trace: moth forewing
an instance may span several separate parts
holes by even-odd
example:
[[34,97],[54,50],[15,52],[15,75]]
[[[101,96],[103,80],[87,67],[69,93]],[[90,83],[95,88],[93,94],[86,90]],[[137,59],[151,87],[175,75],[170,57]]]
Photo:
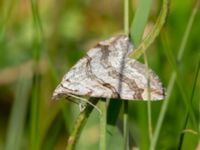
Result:
[[[133,50],[133,46],[126,35],[119,35],[121,36],[116,36],[104,41],[99,42],[95,47],[91,49],[87,52],[86,56],[79,60],[69,71],[63,78],[62,82],[57,87],[53,94],[53,99],[58,98],[61,96],[74,95],[94,97],[111,98],[118,98],[126,100],[148,100],[147,87],[147,79],[145,75],[146,70],[145,65],[133,59],[128,58],[128,54]],[[148,70],[150,74],[150,90],[151,100],[159,100],[164,99],[165,91],[158,77],[152,70]]]

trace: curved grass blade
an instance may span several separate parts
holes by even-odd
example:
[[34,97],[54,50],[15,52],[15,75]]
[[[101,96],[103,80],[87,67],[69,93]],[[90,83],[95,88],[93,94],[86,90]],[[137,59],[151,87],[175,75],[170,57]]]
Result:
[[144,31],[149,16],[152,3],[152,0],[140,0],[133,20],[132,21],[130,32],[132,41],[133,41],[135,47],[137,47],[141,41]]
[[152,30],[147,36],[141,43],[129,56],[132,58],[136,59],[140,57],[149,46],[153,43],[155,39],[159,34],[166,20],[167,14],[168,14],[169,4],[169,0],[163,0],[163,2],[160,14]]
[[[164,118],[169,102],[169,101],[171,94],[172,93],[176,78],[177,78],[177,72],[175,71],[174,70],[171,76],[167,91],[168,94],[162,106],[161,110],[156,127],[154,135],[150,146],[150,150],[154,150],[155,149],[158,138],[160,131]],[[196,3],[196,4],[192,12],[187,25],[186,30],[183,37],[182,41],[180,45],[179,51],[180,55],[178,55],[177,60],[178,58],[178,62],[180,62],[182,58],[186,43],[189,36],[189,34],[191,30],[194,20],[195,17],[199,6],[199,0],[197,0]],[[180,52],[181,51],[183,52]]]

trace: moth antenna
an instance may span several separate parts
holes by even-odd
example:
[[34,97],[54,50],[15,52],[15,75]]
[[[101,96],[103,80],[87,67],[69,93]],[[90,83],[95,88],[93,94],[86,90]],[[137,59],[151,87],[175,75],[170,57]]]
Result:
[[80,100],[86,103],[87,103],[92,106],[98,111],[101,116],[102,114],[102,113],[100,109],[89,101],[88,100],[81,97],[76,96],[72,94],[67,94],[72,97]]
[[69,101],[78,105],[79,103],[74,100],[69,98],[70,97],[65,98]]

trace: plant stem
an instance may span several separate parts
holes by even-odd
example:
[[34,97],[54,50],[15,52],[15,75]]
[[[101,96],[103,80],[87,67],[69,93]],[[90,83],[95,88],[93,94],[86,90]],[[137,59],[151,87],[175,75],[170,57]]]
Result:
[[[124,101],[124,107],[123,122],[123,132],[124,136],[123,134],[124,138],[124,150],[128,150],[129,145],[128,132],[129,134],[128,119],[128,101]],[[129,35],[129,0],[124,0],[124,31],[127,36]]]
[[[77,119],[73,130],[71,134],[68,139],[67,144],[66,150],[73,150],[75,147],[76,143],[80,136],[80,134],[86,122],[94,107],[92,106],[93,105],[87,104],[85,109],[80,113]],[[99,100],[97,99],[91,99],[93,98],[89,99],[89,100],[92,104],[96,105]]]
[[150,146],[150,150],[155,150],[155,147],[157,142],[158,136],[160,132],[161,127],[164,117],[164,116],[166,112],[169,101],[170,96],[176,79],[176,74],[174,71],[171,76],[167,91],[168,94],[167,95],[166,99],[165,99],[161,109],[160,113],[156,127],[153,138],[152,139]]
[[147,112],[148,118],[148,124],[149,136],[149,140],[151,143],[152,135],[153,135],[152,130],[152,125],[151,110],[151,102],[150,87],[150,79],[148,64],[147,55],[145,50],[144,55],[144,59],[146,67],[146,72],[147,86],[147,95],[148,93],[147,99],[148,97],[147,106],[147,110],[148,114]]
[[100,105],[102,113],[100,121],[100,132],[101,130],[100,137],[100,150],[106,150],[106,129],[107,117],[106,119],[107,115],[107,107],[108,99],[105,100],[107,101],[101,101]]
[[40,87],[39,89],[40,85],[40,80],[38,75],[36,75],[38,74],[34,75],[33,80],[33,88],[32,92],[31,107],[31,150],[39,150],[39,111],[40,105],[39,101]]
[[129,0],[124,0],[124,31],[126,35],[129,35]]
[[128,136],[129,138],[128,134],[129,136],[128,132],[129,134],[128,120],[128,101],[124,101],[124,108],[123,123],[123,129],[124,133],[123,131],[124,135],[124,150],[128,150],[129,146],[129,140]]

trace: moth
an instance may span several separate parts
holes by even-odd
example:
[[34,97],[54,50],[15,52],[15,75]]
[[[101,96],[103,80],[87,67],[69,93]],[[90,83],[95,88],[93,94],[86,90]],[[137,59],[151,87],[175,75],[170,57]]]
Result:
[[[147,69],[145,65],[141,63],[134,59],[129,58],[128,56],[134,49],[133,45],[132,45],[128,36],[124,35],[120,35],[109,38],[110,39],[99,42],[96,46],[90,49],[85,56],[76,63],[63,78],[60,84],[58,85],[53,94],[53,99],[58,99],[62,96],[68,97],[69,95],[82,96],[92,97],[99,98],[113,98],[117,99],[130,100],[148,100],[148,98],[151,100],[160,100],[164,99],[165,95],[165,90],[159,78],[151,69]],[[147,86],[147,82],[148,82],[146,74],[147,70],[149,77],[149,86]]]

